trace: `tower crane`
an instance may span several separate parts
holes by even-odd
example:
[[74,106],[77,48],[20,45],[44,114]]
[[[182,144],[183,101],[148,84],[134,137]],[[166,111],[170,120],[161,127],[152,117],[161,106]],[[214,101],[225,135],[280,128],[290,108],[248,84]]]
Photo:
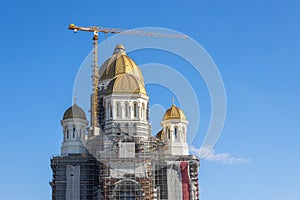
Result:
[[108,28],[95,26],[85,27],[77,26],[74,24],[70,24],[67,29],[73,30],[74,33],[78,33],[76,32],[81,31],[93,32],[93,55],[92,78],[92,82],[93,90],[91,102],[91,117],[90,121],[91,123],[91,127],[94,131],[95,134],[95,129],[99,129],[98,114],[98,86],[99,82],[98,61],[98,35],[99,33],[110,34],[124,34],[140,36],[152,37],[165,38],[175,38],[188,39],[188,35],[178,34],[171,34],[165,33],[151,32],[139,30],[130,30],[118,28]]

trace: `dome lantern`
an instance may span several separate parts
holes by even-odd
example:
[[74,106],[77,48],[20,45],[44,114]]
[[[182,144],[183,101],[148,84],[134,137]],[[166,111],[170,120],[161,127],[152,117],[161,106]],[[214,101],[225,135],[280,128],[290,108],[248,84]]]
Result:
[[118,46],[117,44],[114,50],[114,54],[123,53],[121,54],[126,54],[125,48],[122,44],[118,44]]

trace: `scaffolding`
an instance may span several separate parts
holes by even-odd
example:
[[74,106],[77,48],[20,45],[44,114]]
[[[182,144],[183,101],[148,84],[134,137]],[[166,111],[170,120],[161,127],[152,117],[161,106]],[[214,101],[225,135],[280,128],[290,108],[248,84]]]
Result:
[[[197,157],[193,156],[167,156],[161,152],[167,147],[161,140],[151,136],[149,138],[139,137],[135,137],[124,132],[119,134],[108,136],[103,134],[90,139],[87,145],[89,150],[93,152],[97,160],[102,164],[99,173],[99,184],[98,199],[118,199],[159,200],[176,199],[181,199],[182,186],[179,182],[183,180],[176,174],[181,173],[180,164],[187,163],[188,167],[188,174],[190,178],[186,181],[189,189],[190,199],[195,200],[199,199],[198,182],[198,175],[199,161]],[[177,190],[172,186],[177,182],[180,188]],[[170,176],[170,172],[173,172],[173,180]]]
[[[88,154],[70,154],[67,156],[56,156],[51,159],[51,166],[53,173],[53,179],[50,183],[52,190],[52,200],[63,200],[72,198],[75,193],[79,193],[79,196],[72,199],[89,200],[94,200],[98,190],[99,182],[98,175],[100,170],[100,164],[92,155]],[[73,167],[77,170],[72,170]],[[75,179],[73,182],[69,181]],[[68,194],[71,195],[68,198]],[[79,185],[76,187],[77,183]]]
[[[76,191],[80,200],[118,200],[123,199],[146,200],[153,200],[182,199],[181,194],[185,183],[189,194],[189,199],[194,200],[199,200],[198,179],[198,175],[199,161],[197,157],[188,155],[186,156],[168,156],[162,153],[166,146],[161,140],[151,136],[149,138],[139,137],[135,137],[124,132],[119,134],[107,136],[103,133],[90,139],[86,145],[91,154],[69,154],[66,156],[56,156],[51,159],[51,166],[53,173],[53,180],[50,184],[52,188],[52,200],[64,200],[69,199],[76,200]],[[182,163],[186,163],[188,167],[188,179],[184,180],[181,167]],[[79,182],[73,181],[77,175],[79,178]],[[68,190],[73,196],[67,198]],[[76,172],[75,166],[79,166],[80,171]],[[68,167],[75,170],[68,172]]]
[[151,151],[151,140],[140,137],[135,137],[124,132],[120,132],[122,133],[109,136],[105,135],[101,135],[90,139],[87,145],[88,148],[102,165],[101,166],[99,176],[99,184],[98,199],[131,199],[148,200],[155,199],[153,168],[153,155]]

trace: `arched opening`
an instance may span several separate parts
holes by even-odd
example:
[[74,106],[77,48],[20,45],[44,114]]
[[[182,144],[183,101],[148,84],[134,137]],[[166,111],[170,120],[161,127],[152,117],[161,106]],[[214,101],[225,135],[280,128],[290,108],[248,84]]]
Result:
[[167,136],[170,141],[171,138],[170,129],[171,128],[167,127]]
[[134,116],[135,118],[139,116],[137,116],[138,114],[138,106],[136,102],[134,102],[133,105],[134,112]]
[[174,127],[174,139],[177,140],[178,138],[178,127]]
[[109,118],[112,118],[112,106],[110,102],[109,102],[108,106],[108,110]]
[[116,107],[117,117],[121,117],[121,111],[120,104],[118,101],[116,105],[118,105]]
[[116,183],[113,194],[115,200],[142,200],[144,196],[142,187],[140,185],[138,182],[131,180],[123,180],[121,181]]
[[125,117],[128,117],[129,113],[128,109],[129,111],[129,107],[127,101],[125,104]]
[[76,129],[77,128],[73,127],[73,134],[72,135],[74,139],[75,137],[75,135]]
[[67,130],[67,139],[69,139],[69,130]]

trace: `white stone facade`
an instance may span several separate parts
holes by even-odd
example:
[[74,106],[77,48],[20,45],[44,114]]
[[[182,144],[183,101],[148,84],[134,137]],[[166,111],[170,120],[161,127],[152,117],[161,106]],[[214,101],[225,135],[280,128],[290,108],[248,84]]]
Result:
[[61,150],[61,154],[63,155],[67,155],[71,153],[86,153],[86,148],[84,144],[86,135],[86,128],[88,124],[88,121],[83,119],[77,118],[69,118],[67,119],[61,120],[61,124],[63,128],[63,140]]
[[186,139],[186,137],[188,121],[184,119],[167,119],[169,120],[164,120],[160,123],[163,129],[164,134],[165,132],[164,140],[167,144],[167,147],[164,154],[173,156],[174,155],[189,155],[188,146]]

